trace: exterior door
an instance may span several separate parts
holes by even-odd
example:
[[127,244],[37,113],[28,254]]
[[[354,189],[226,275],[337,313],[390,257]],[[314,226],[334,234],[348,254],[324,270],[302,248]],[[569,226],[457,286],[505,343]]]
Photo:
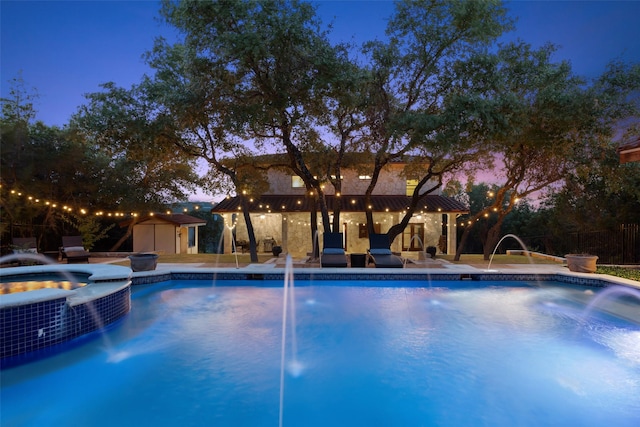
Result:
[[402,240],[402,251],[419,251],[423,250],[424,238],[424,224],[418,223],[413,224],[408,224],[403,233]]

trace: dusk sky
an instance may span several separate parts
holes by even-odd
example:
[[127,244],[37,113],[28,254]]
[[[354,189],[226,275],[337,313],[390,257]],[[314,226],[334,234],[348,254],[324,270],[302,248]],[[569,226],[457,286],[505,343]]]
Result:
[[[155,37],[162,36],[174,41],[176,32],[158,19],[159,1],[13,1],[1,0],[0,5],[1,23],[0,55],[1,93],[4,98],[8,92],[8,81],[19,76],[20,70],[27,89],[33,89],[40,95],[35,104],[38,119],[49,125],[63,126],[85,100],[84,94],[99,91],[99,84],[112,81],[126,89],[140,82],[142,75],[151,72],[142,59],[144,53],[152,48]],[[577,74],[590,78],[601,75],[610,59],[622,59],[629,62],[640,62],[640,1],[517,1],[507,3],[511,15],[518,18],[516,31],[506,35],[506,39],[519,38],[537,47],[548,41],[560,46],[555,58],[569,60]],[[318,1],[318,11],[324,23],[334,22],[333,41],[362,41],[383,37],[387,18],[393,10],[392,1]]]

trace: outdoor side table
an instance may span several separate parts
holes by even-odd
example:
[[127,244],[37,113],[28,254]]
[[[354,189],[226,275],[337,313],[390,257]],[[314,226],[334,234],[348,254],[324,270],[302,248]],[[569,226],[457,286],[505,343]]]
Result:
[[351,261],[351,267],[362,267],[362,268],[366,267],[366,254],[360,253],[353,253],[350,255]]

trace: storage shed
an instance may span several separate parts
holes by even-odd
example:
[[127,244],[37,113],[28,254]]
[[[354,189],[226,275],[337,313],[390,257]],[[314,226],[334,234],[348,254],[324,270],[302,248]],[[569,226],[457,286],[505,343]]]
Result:
[[[133,252],[160,252],[166,254],[194,254],[198,253],[198,227],[206,225],[205,220],[184,214],[152,214],[141,219],[133,226]],[[121,226],[130,225],[127,223],[122,223]]]

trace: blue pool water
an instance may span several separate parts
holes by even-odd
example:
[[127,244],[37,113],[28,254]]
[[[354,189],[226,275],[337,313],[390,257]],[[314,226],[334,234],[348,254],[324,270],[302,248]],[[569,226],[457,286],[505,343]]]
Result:
[[[599,290],[563,285],[515,282],[442,282],[419,288],[413,282],[397,283],[326,283],[295,284],[296,363],[293,367],[292,335],[287,335],[282,424],[286,426],[635,426],[640,424],[640,325],[592,309],[585,313],[585,306]],[[4,426],[275,426],[279,425],[283,288],[272,286],[236,286],[236,282],[210,284],[188,282],[138,286],[133,291],[132,312],[103,335],[51,357],[2,371],[0,424]],[[632,311],[640,307],[632,298],[622,302]]]

